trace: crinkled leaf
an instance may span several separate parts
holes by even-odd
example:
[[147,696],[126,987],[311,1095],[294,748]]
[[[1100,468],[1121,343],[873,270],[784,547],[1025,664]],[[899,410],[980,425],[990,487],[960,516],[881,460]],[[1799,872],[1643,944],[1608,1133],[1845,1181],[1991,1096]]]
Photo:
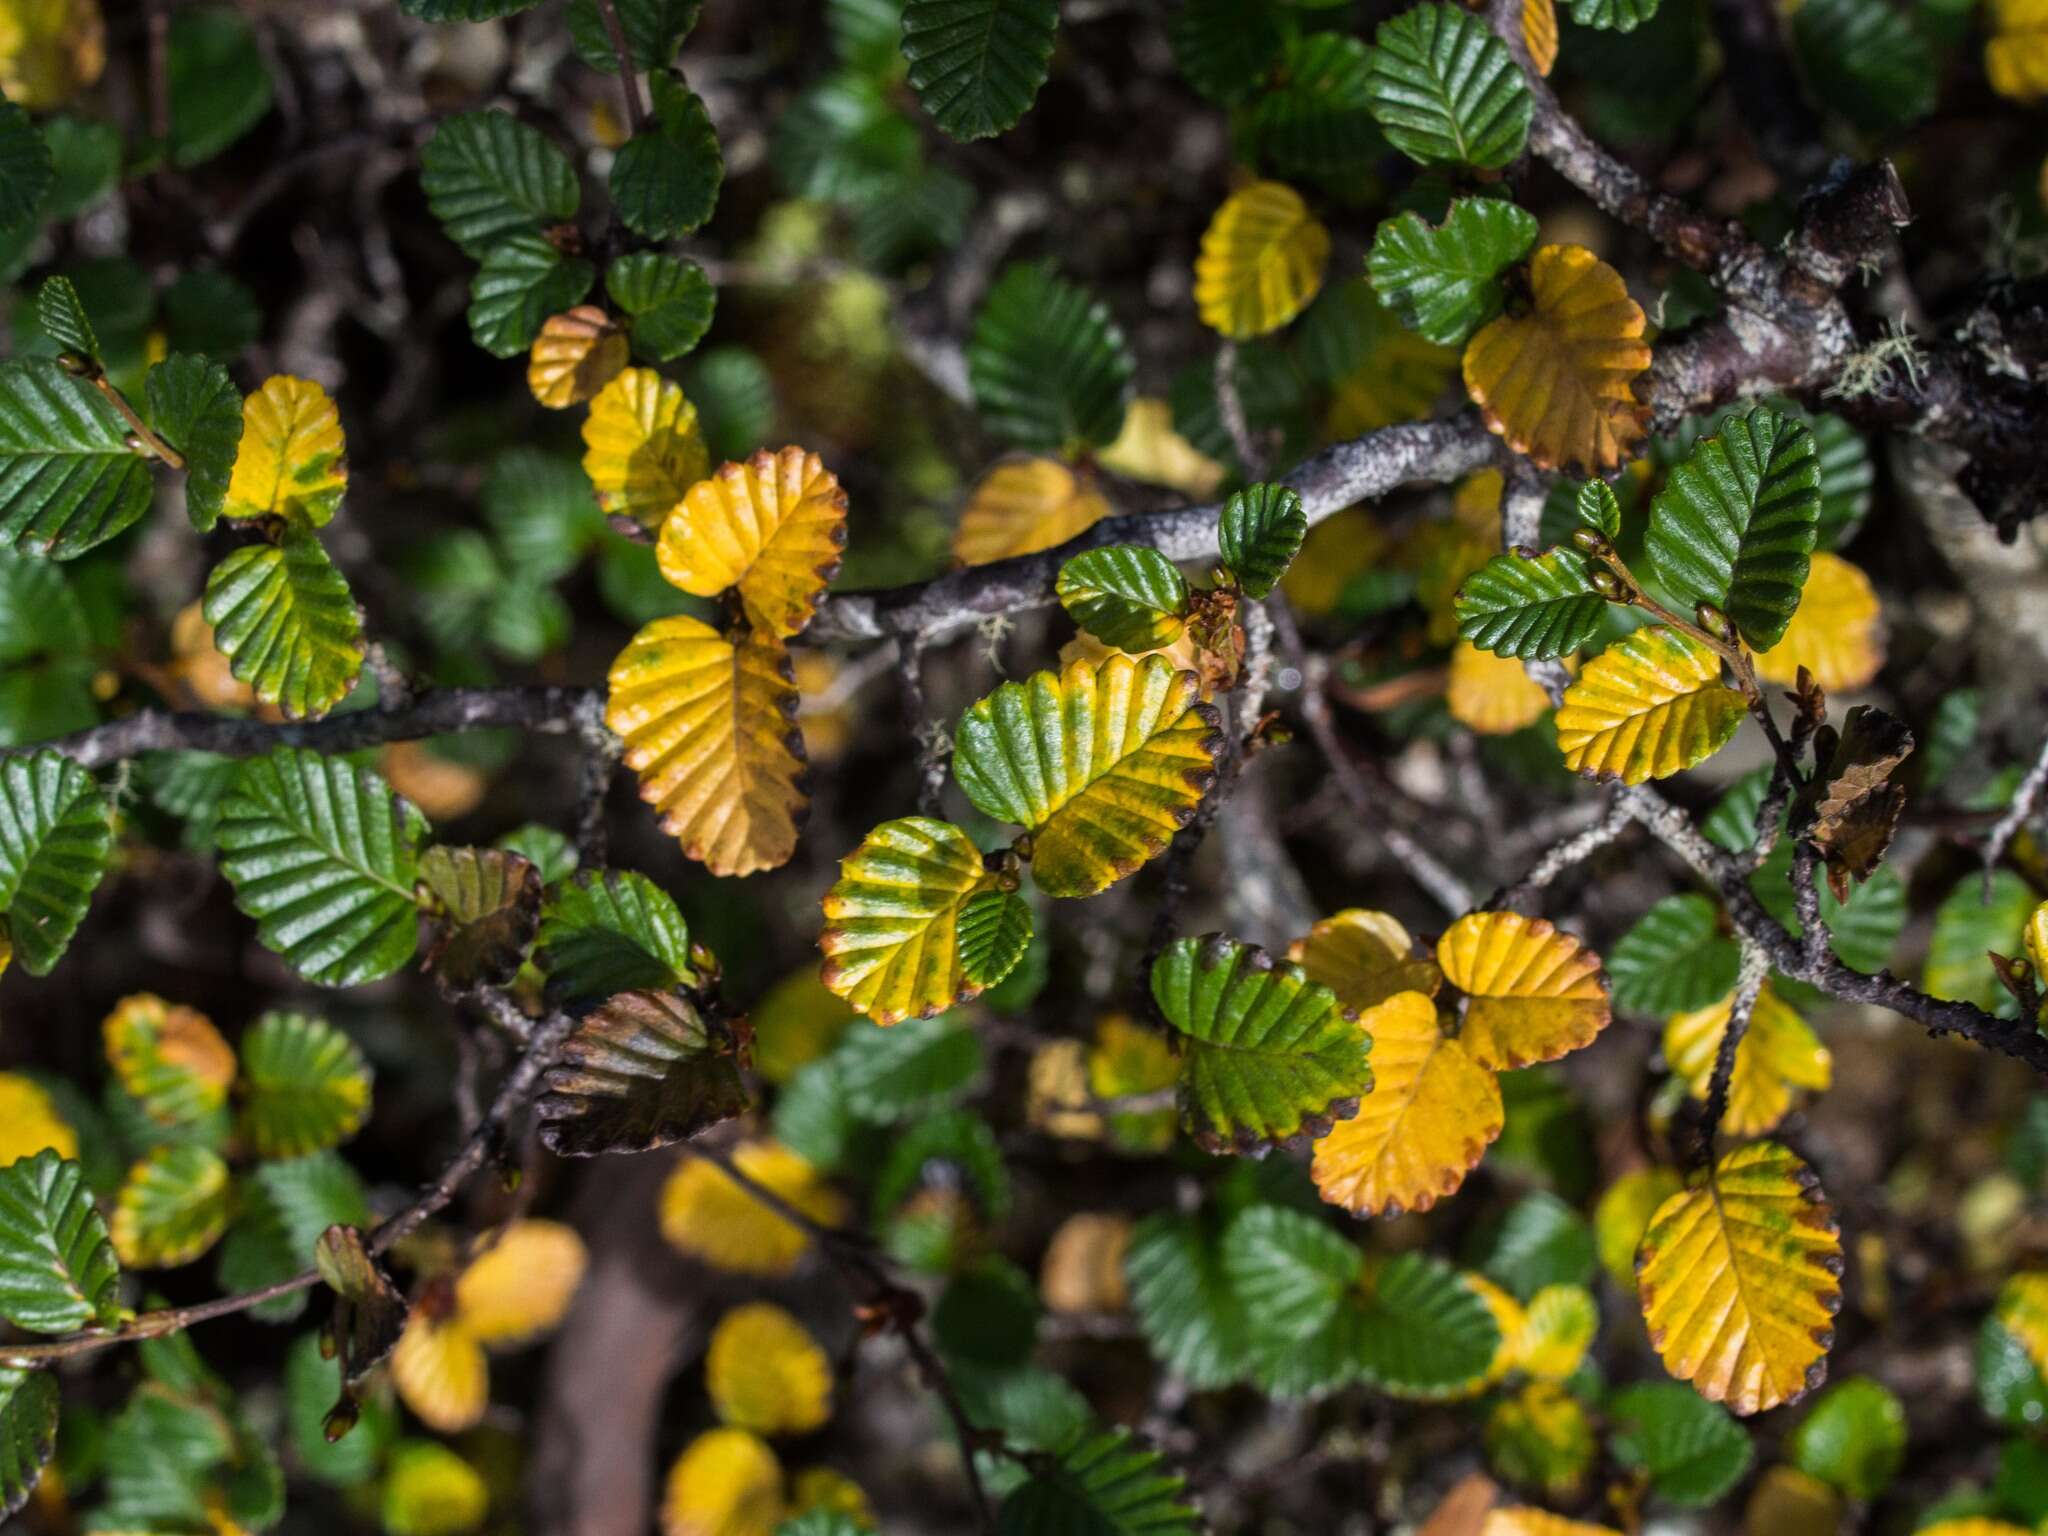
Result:
[[1015,969],[1031,945],[1034,927],[1030,903],[1015,892],[996,889],[977,891],[961,908],[958,924],[959,959],[963,974],[970,983],[985,988],[998,985]]
[[716,306],[716,292],[698,264],[655,251],[631,253],[613,262],[606,272],[606,289],[615,304],[629,316],[632,344],[640,353],[659,362],[670,362],[695,348],[710,326]]
[[334,1147],[353,1136],[369,1115],[372,1072],[357,1044],[339,1028],[309,1015],[283,1011],[266,1013],[240,1040],[243,1095],[240,1130],[260,1158],[299,1158]]
[[1658,1016],[1708,1007],[1734,990],[1741,957],[1735,940],[1722,931],[1719,905],[1704,895],[1688,892],[1667,897],[1654,904],[1616,944],[1607,957],[1616,1006],[1631,1012]]
[[1069,617],[1106,646],[1139,654],[1171,645],[1185,630],[1189,588],[1177,568],[1157,550],[1143,545],[1109,545],[1074,556],[1061,566],[1055,590]]
[[1599,958],[1577,938],[1548,922],[1507,911],[1472,913],[1455,921],[1438,940],[1437,961],[1447,982],[1468,994],[1459,1040],[1478,1065],[1500,1071],[1555,1059],[1590,1043],[1611,1018],[1608,983]]
[[146,378],[144,413],[152,428],[184,456],[186,511],[195,529],[208,532],[221,516],[245,429],[244,402],[224,367],[201,356],[177,353],[151,368]]
[[328,523],[339,509],[347,486],[346,442],[336,405],[321,384],[281,374],[272,377],[243,402],[243,430],[221,515],[238,520],[278,516],[305,527],[317,528]]
[[1186,1479],[1168,1470],[1164,1458],[1125,1428],[1080,1433],[1058,1451],[1058,1461],[1042,1465],[1004,1499],[995,1524],[999,1536],[1073,1536],[1084,1531],[1093,1536],[1196,1536],[1202,1527],[1193,1509],[1182,1498]]
[[761,450],[744,463],[728,462],[690,488],[662,523],[657,550],[662,575],[681,590],[708,598],[735,587],[751,625],[769,636],[789,638],[806,628],[838,567],[845,538],[847,495],[817,454],[792,446],[775,453]]
[[1276,587],[1300,549],[1309,527],[1299,494],[1287,486],[1256,483],[1232,494],[1226,501],[1219,519],[1219,543],[1223,561],[1247,598],[1263,599]]
[[138,1268],[174,1268],[202,1256],[225,1232],[232,1212],[229,1168],[217,1152],[194,1144],[155,1147],[131,1168],[116,1197],[110,1230],[115,1250],[125,1264]]
[[978,410],[991,433],[1020,446],[1058,452],[1070,444],[1101,445],[1114,441],[1121,427],[1135,366],[1127,341],[1105,305],[1085,290],[1061,279],[1049,263],[1017,263],[1006,268],[990,290],[976,318],[967,349],[968,371]]
[[625,367],[630,350],[626,334],[600,306],[578,305],[570,310],[546,318],[531,345],[527,377],[529,389],[536,401],[546,408],[559,410],[588,401]]
[[[635,70],[663,71],[673,63],[677,50],[698,19],[703,0],[614,0],[614,7],[627,41],[628,55]],[[570,0],[565,17],[575,49],[586,65],[616,76],[619,66],[598,0]]]
[[30,975],[46,975],[56,965],[86,915],[93,893],[106,871],[112,844],[111,809],[90,772],[53,750],[0,760],[0,914],[4,914],[14,952]]
[[528,858],[509,850],[435,845],[421,855],[419,877],[433,899],[437,933],[424,963],[454,992],[481,985],[503,986],[516,975],[538,927],[543,882],[540,872]]
[[1262,0],[1188,0],[1168,14],[1168,33],[1176,63],[1185,79],[1204,97],[1223,106],[1237,105],[1253,96],[1280,58],[1285,37],[1276,8]]
[[1021,120],[1047,77],[1058,25],[1056,0],[908,0],[902,11],[902,52],[909,65],[908,79],[924,107],[945,134],[957,140],[973,140],[1001,134]]
[[280,544],[250,544],[233,551],[209,575],[201,609],[234,677],[251,685],[259,699],[277,706],[289,719],[316,718],[329,712],[351,692],[365,659],[365,643],[360,614],[345,578],[310,529],[286,527]]
[[1242,1378],[1246,1370],[1250,1311],[1226,1273],[1220,1242],[1200,1219],[1171,1212],[1157,1212],[1140,1220],[1133,1229],[1123,1260],[1134,1312],[1153,1355],[1199,1391],[1212,1390]]
[[742,1073],[745,1052],[723,1021],[707,1021],[691,1001],[672,992],[630,991],[614,996],[580,1023],[545,1076],[547,1092],[537,1105],[543,1143],[558,1156],[583,1156],[647,1151],[685,1139],[744,1112],[751,1102]]
[[17,552],[61,560],[75,557],[122,532],[142,515],[152,500],[152,481],[148,461],[128,448],[126,423],[93,389],[46,358],[19,358],[0,361],[0,539]]
[[1680,772],[1710,757],[1733,737],[1746,711],[1740,693],[1720,683],[1721,658],[1702,643],[1666,626],[1652,625],[1632,632],[1593,660],[1567,689],[1557,717],[1558,743],[1567,767],[1590,778],[1618,778],[1630,785]]
[[968,836],[951,824],[919,816],[881,823],[842,861],[839,879],[824,898],[825,929],[820,938],[825,986],[878,1023],[890,1024],[912,1016],[929,1017],[979,993],[984,985],[967,976],[959,928],[969,901],[994,883]]
[[1464,198],[1453,201],[1441,225],[1432,227],[1411,211],[1381,224],[1366,262],[1376,294],[1411,328],[1433,342],[1448,346],[1462,345],[1473,332],[1500,312],[1505,300],[1504,272],[1529,254],[1539,231],[1535,217],[1503,198]]
[[45,279],[37,290],[35,303],[38,321],[43,331],[62,352],[95,363],[100,361],[99,344],[83,303],[71,282],[60,274]]
[[1374,117],[1369,50],[1362,39],[1327,30],[1293,38],[1287,43],[1277,86],[1261,93],[1251,115],[1251,133],[1261,155],[1287,174],[1342,179],[1354,166],[1382,158],[1386,147]]
[[533,959],[546,976],[549,998],[585,1006],[628,990],[662,990],[691,985],[695,981],[688,928],[673,899],[650,879],[632,871],[582,870],[546,894]]
[[[1901,129],[1928,115],[1937,103],[1940,81],[1936,50],[1910,12],[1879,0],[1817,0],[1811,12],[1792,13],[1791,38],[1808,85],[1823,104],[1868,133],[1886,133]],[[2015,82],[2018,71],[2002,67],[2011,56],[1995,42],[1987,50],[1987,62],[1994,84]]]
[[115,1080],[139,1113],[155,1126],[170,1128],[197,1127],[222,1109],[237,1072],[236,1057],[212,1022],[195,1009],[169,1004],[153,994],[141,993],[123,998],[103,1020],[102,1035],[106,1056]]
[[1612,487],[1603,481],[1595,479],[1581,486],[1573,502],[1573,513],[1579,523],[1597,530],[1611,541],[1620,538],[1622,521],[1621,508]]
[[595,397],[581,431],[586,448],[582,464],[604,512],[627,515],[650,531],[658,530],[689,489],[708,474],[709,460],[696,410],[681,388],[652,369],[634,367],[624,370]]
[[1110,506],[1098,488],[1094,474],[1086,468],[1072,468],[1053,458],[1012,458],[994,466],[973,489],[963,510],[951,544],[954,556],[963,564],[974,565],[1057,547],[1110,514]]
[[1578,652],[1602,628],[1607,600],[1593,587],[1588,560],[1573,548],[1556,547],[1537,556],[1517,549],[1494,557],[1461,585],[1454,600],[1460,635],[1484,651],[1521,660],[1548,660]]
[[1218,208],[1203,236],[1195,268],[1194,297],[1201,320],[1226,338],[1246,341],[1279,329],[1302,312],[1320,289],[1331,246],[1328,231],[1313,215],[1298,192],[1281,182],[1258,181],[1236,191]]
[[55,1453],[61,1396],[54,1373],[46,1370],[0,1368],[0,1520],[10,1519],[25,1504],[41,1479],[42,1470]]
[[1634,1385],[1615,1394],[1607,1403],[1611,1424],[1610,1451],[1621,1466],[1646,1473],[1655,1496],[1684,1508],[1703,1508],[1716,1502],[1742,1478],[1755,1458],[1749,1434],[1722,1408],[1683,1384],[1659,1382]]
[[1441,0],[1428,1],[1381,24],[1375,36],[1370,83],[1374,113],[1392,144],[1423,165],[1447,164],[1497,170],[1521,155],[1534,107],[1519,67],[1482,18]]
[[523,233],[499,238],[484,257],[470,285],[469,327],[474,342],[488,352],[503,359],[515,356],[530,348],[546,319],[581,302],[595,279],[594,267],[581,257],[568,257],[539,234]]
[[48,1149],[0,1168],[0,1316],[26,1331],[55,1334],[70,1332],[91,1324],[112,1325],[119,1311],[119,1267],[108,1233],[78,1164]]
[[1659,8],[1659,0],[1571,0],[1572,19],[1577,25],[1627,33],[1654,16]]
[[724,162],[717,135],[703,101],[666,70],[648,75],[652,113],[648,126],[621,147],[613,161],[608,185],[619,217],[634,232],[652,240],[671,239],[702,226],[713,214],[724,175]]
[[481,261],[507,237],[573,218],[581,197],[574,167],[545,135],[503,111],[489,110],[443,118],[421,153],[421,181],[431,210],[449,236],[471,258]]

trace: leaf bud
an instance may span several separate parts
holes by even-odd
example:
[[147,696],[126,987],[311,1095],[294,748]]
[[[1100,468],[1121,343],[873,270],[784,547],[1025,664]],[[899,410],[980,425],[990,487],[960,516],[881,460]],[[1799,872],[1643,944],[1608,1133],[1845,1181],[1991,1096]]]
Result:
[[329,1444],[337,1443],[348,1435],[356,1426],[360,1417],[359,1405],[352,1396],[344,1395],[322,1419],[322,1435]]
[[1696,605],[1695,618],[1700,628],[1724,643],[1733,645],[1737,636],[1734,627],[1726,614],[1714,604],[1703,601]]
[[1571,541],[1578,549],[1590,556],[1603,559],[1611,557],[1614,552],[1612,543],[1600,530],[1590,527],[1579,527],[1572,531]]
[[1625,594],[1620,578],[1612,569],[1604,565],[1596,565],[1589,571],[1589,580],[1595,591],[1610,601],[1622,601]]

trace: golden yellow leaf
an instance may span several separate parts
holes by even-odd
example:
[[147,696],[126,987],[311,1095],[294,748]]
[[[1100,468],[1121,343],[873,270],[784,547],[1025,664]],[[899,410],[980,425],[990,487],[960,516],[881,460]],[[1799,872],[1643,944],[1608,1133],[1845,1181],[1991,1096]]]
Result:
[[336,405],[319,383],[280,374],[267,379],[258,391],[246,397],[243,404],[244,429],[221,515],[238,520],[275,516],[316,528],[330,522],[341,504],[348,479],[344,435]]
[[524,1218],[479,1238],[455,1285],[455,1314],[471,1337],[483,1344],[507,1346],[531,1339],[559,1325],[588,1263],[584,1244],[574,1229],[555,1221]]
[[1509,735],[1536,722],[1550,706],[1549,698],[1519,660],[1481,650],[1468,641],[1459,640],[1454,647],[1450,659],[1446,703],[1453,718],[1477,734]]
[[1573,1520],[1532,1507],[1499,1507],[1490,1512],[1481,1536],[1621,1536],[1612,1527]]
[[1651,1341],[1672,1375],[1743,1416],[1794,1400],[1821,1381],[1840,1298],[1841,1247],[1837,1227],[1811,1170],[1783,1145],[1759,1141],[1723,1156],[1704,1183],[1668,1199],[1654,1216],[1639,1248],[1636,1280]]
[[1413,991],[1433,998],[1443,979],[1433,959],[1414,953],[1414,940],[1396,918],[1381,912],[1355,908],[1343,910],[1317,923],[1308,935],[1292,944],[1287,957],[1302,966],[1311,979],[1331,988],[1346,1006],[1363,1011],[1399,993]]
[[778,1086],[786,1084],[802,1067],[828,1053],[856,1015],[850,1007],[822,984],[815,968],[807,965],[782,977],[750,1010],[749,1019],[753,1032],[752,1065],[763,1079]]
[[537,402],[550,409],[563,409],[590,400],[627,365],[630,344],[624,332],[597,306],[583,304],[547,319],[533,342],[529,359],[528,386]]
[[[1758,994],[1749,1027],[1737,1047],[1722,1130],[1737,1138],[1761,1135],[1775,1128],[1791,1110],[1796,1090],[1824,1091],[1831,1083],[1831,1055],[1802,1017],[1767,985]],[[1732,1013],[1732,995],[1704,1009],[1673,1015],[1666,1024],[1662,1048],[1674,1072],[1687,1080],[1692,1097],[1703,1101],[1707,1098],[1718,1051]]]
[[[1088,1087],[1095,1098],[1104,1100],[1158,1093],[1178,1081],[1180,1063],[1163,1033],[1139,1023],[1124,1012],[1101,1015],[1087,1059]],[[1177,1133],[1177,1111],[1170,1107],[1159,1110],[1115,1113],[1110,1116],[1109,1133],[1112,1142],[1131,1151],[1161,1151],[1171,1145]]]
[[1348,437],[1429,417],[1445,387],[1459,370],[1459,352],[1454,348],[1438,345],[1403,326],[1390,314],[1374,333],[1361,366],[1334,382],[1323,426],[1331,439]]
[[2048,978],[2048,902],[2043,902],[2030,916],[2023,931],[2026,953],[2034,967],[2037,978]]
[[1330,249],[1329,234],[1294,189],[1278,182],[1260,180],[1231,195],[1217,211],[1204,234],[1195,268],[1194,295],[1201,320],[1227,338],[1244,341],[1277,330],[1299,315],[1320,289]]
[[409,1316],[390,1361],[391,1380],[401,1399],[422,1422],[441,1433],[458,1433],[480,1422],[488,1405],[488,1362],[481,1346],[457,1318],[429,1319],[426,1307],[419,1307]]
[[1832,1486],[1788,1464],[1770,1467],[1759,1480],[1744,1510],[1743,1536],[1831,1536],[1840,1529],[1843,1499]]
[[862,1530],[873,1531],[877,1526],[873,1508],[864,1490],[850,1478],[830,1467],[818,1466],[801,1470],[790,1481],[788,1516],[794,1518],[814,1510],[823,1510],[846,1515]]
[[8,100],[30,111],[43,112],[62,105],[101,77],[106,62],[105,31],[100,0],[7,0],[0,4],[0,87]]
[[787,639],[807,627],[839,565],[846,537],[847,496],[817,454],[792,445],[777,453],[757,452],[745,463],[727,462],[689,488],[661,525],[657,551],[662,576],[682,591],[709,598],[735,586],[748,618],[758,630]]
[[1430,1209],[1438,1199],[1454,1193],[1504,1127],[1503,1100],[1494,1074],[1475,1062],[1461,1040],[1444,1038],[1434,1003],[1422,993],[1409,990],[1361,1012],[1360,1025],[1372,1038],[1373,1091],[1362,1099],[1356,1117],[1338,1123],[1315,1143],[1311,1174],[1323,1199],[1363,1217]]
[[[695,1156],[683,1162],[667,1180],[662,1191],[659,1218],[663,1235],[676,1249],[731,1273],[776,1277],[791,1272],[811,1245],[807,1231],[762,1203],[713,1162]],[[775,1141],[762,1139],[741,1144],[730,1155],[738,1171],[820,1225],[837,1228],[846,1219],[845,1201],[804,1158]]]
[[2048,0],[1991,0],[1990,13],[1991,35],[1985,45],[1985,69],[1993,90],[2014,99],[2028,102],[2048,93]]
[[1517,1299],[1502,1287],[1476,1271],[1461,1271],[1458,1278],[1465,1288],[1481,1298],[1494,1318],[1500,1338],[1487,1372],[1466,1396],[1474,1396],[1500,1381],[1514,1368],[1526,1315]]
[[1079,1039],[1059,1039],[1046,1042],[1035,1051],[1028,1071],[1027,1118],[1032,1127],[1058,1137],[1085,1140],[1100,1139],[1104,1130],[1102,1117],[1089,1107],[1087,1046]]
[[2006,1521],[1978,1516],[1944,1520],[1918,1527],[1913,1536],[2037,1536],[2026,1527]]
[[1121,1214],[1082,1212],[1067,1218],[1054,1232],[1041,1262],[1039,1291],[1049,1310],[1064,1313],[1097,1313],[1122,1311],[1127,1301],[1123,1262],[1131,1233],[1131,1219]]
[[706,1356],[706,1387],[714,1408],[724,1423],[762,1435],[804,1434],[823,1425],[831,1415],[832,1371],[824,1351],[793,1315],[773,1303],[753,1302],[728,1310],[713,1331]]
[[738,1428],[717,1428],[701,1434],[687,1446],[670,1470],[661,1511],[662,1536],[770,1536],[783,1516],[782,1471],[774,1452],[755,1435]]
[[973,489],[952,540],[952,555],[963,565],[973,566],[1057,547],[1109,515],[1111,509],[1088,469],[1075,470],[1051,458],[1010,458],[995,465]]
[[709,459],[695,409],[680,387],[649,368],[631,367],[623,370],[594,397],[581,431],[586,450],[582,464],[594,487],[599,506],[607,513],[627,515],[646,530],[657,531],[688,490],[709,472]]
[[1593,1212],[1597,1251],[1602,1265],[1623,1289],[1632,1288],[1635,1277],[1635,1257],[1643,1234],[1658,1207],[1684,1187],[1678,1172],[1663,1166],[1647,1166],[1621,1175],[1601,1196]]
[[973,843],[952,823],[910,816],[879,824],[841,863],[841,874],[822,902],[826,925],[819,939],[824,986],[879,1024],[889,1025],[911,1016],[930,1017],[979,994],[983,987],[966,977],[958,940],[961,915],[969,900],[996,884]]
[[1557,929],[1551,922],[1504,911],[1471,913],[1455,921],[1438,940],[1437,960],[1447,981],[1468,995],[1459,1040],[1475,1062],[1489,1069],[1504,1070],[1556,1059],[1591,1042],[1611,1018],[1609,987],[1599,957],[1574,936]]
[[1644,434],[1644,410],[1634,397],[1633,381],[1649,367],[1652,351],[1644,341],[1645,317],[1618,273],[1581,246],[1547,245],[1538,248],[1527,267],[1531,304],[1526,312],[1502,314],[1473,336],[1464,354],[1464,381],[1490,429],[1544,468],[1574,467],[1583,473],[1614,469]]
[[[481,1474],[452,1450],[435,1442],[408,1439],[394,1447],[378,1505],[385,1536],[462,1536],[481,1527],[489,1508],[490,1490]],[[230,1521],[225,1504],[212,1515],[215,1536],[248,1536],[244,1528]]]
[[1559,27],[1554,0],[1522,0],[1521,22],[1524,44],[1538,73],[1547,77],[1554,66],[1559,50]]
[[63,1118],[50,1094],[31,1078],[12,1072],[0,1072],[0,1168],[46,1149],[55,1149],[62,1158],[75,1159],[79,1151],[75,1129]]
[[[1402,549],[1402,561],[1415,571],[1415,598],[1428,617],[1427,640],[1433,645],[1448,645],[1457,638],[1459,623],[1454,597],[1465,581],[1501,550],[1498,517],[1475,518],[1466,510],[1475,498],[1462,487],[1455,501],[1457,512],[1453,519],[1422,522],[1409,535]],[[1483,486],[1483,477],[1473,477]]]
[[1828,693],[1849,692],[1864,688],[1874,679],[1884,662],[1880,603],[1865,572],[1834,553],[1823,551],[1812,554],[1809,574],[1799,604],[1778,644],[1755,656],[1756,669],[1764,679],[1789,686],[1795,683],[1798,669],[1805,665]]
[[1720,683],[1721,658],[1701,642],[1668,627],[1654,624],[1634,631],[1592,660],[1566,691],[1556,719],[1559,746],[1568,768],[1590,778],[1618,778],[1631,785],[1688,769],[1720,749],[1736,732],[1746,710],[1740,693]]
[[1388,536],[1370,511],[1354,506],[1311,526],[1301,550],[1282,578],[1281,589],[1292,605],[1310,617],[1326,617],[1335,612],[1348,586],[1357,578],[1381,564],[1388,548]]
[[13,945],[11,935],[4,918],[0,916],[0,975],[4,975],[12,961],[13,955]]
[[1173,428],[1171,408],[1165,399],[1141,396],[1131,400],[1117,438],[1096,456],[1101,467],[1132,480],[1169,487],[1196,499],[1207,499],[1217,491],[1228,474],[1225,466],[1208,457]]
[[1526,1306],[1523,1325],[1518,1340],[1516,1365],[1531,1376],[1559,1382],[1571,1376],[1582,1362],[1598,1329],[1598,1311],[1592,1294],[1581,1285],[1555,1284],[1540,1288]]
[[238,1071],[235,1053],[208,1018],[192,1008],[171,1004],[153,994],[141,993],[120,1000],[102,1023],[106,1056],[119,1084],[151,1120],[164,1125],[188,1123],[221,1108]]
[[795,721],[798,699],[788,654],[780,639],[745,629],[736,643],[695,618],[678,615],[647,624],[615,659],[610,670],[606,722],[626,743],[625,762],[639,775],[641,798],[660,811],[662,828],[680,840],[684,853],[719,875],[744,875],[779,866],[791,857],[808,807],[803,740]]
[[2030,1271],[2014,1275],[2001,1287],[1993,1312],[1994,1319],[2021,1344],[2038,1372],[2048,1373],[2048,1272]]

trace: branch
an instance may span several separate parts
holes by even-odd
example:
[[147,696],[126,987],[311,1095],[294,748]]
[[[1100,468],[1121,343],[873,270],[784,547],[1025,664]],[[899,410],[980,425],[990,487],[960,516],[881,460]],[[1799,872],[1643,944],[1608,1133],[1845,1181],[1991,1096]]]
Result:
[[1769,958],[1763,949],[1745,936],[1740,944],[1740,966],[1729,1018],[1718,1046],[1704,1109],[1698,1124],[1697,1137],[1688,1159],[1695,1170],[1709,1163],[1721,1120],[1725,1117],[1736,1057],[1753,1017],[1755,1005],[1771,969]]
[[1984,873],[1985,899],[1989,899],[1993,874],[2017,833],[2034,814],[2044,788],[2048,786],[2048,737],[2044,737],[2034,762],[2018,787],[2008,807],[1988,834],[1982,856]]

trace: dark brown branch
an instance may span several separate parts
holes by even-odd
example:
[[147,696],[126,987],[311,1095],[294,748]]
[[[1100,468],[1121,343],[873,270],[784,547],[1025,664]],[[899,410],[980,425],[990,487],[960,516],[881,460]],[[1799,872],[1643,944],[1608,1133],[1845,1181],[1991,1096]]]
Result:
[[646,109],[641,100],[637,76],[628,42],[614,0],[595,0],[618,69],[630,133],[636,136],[643,131],[646,121]]

